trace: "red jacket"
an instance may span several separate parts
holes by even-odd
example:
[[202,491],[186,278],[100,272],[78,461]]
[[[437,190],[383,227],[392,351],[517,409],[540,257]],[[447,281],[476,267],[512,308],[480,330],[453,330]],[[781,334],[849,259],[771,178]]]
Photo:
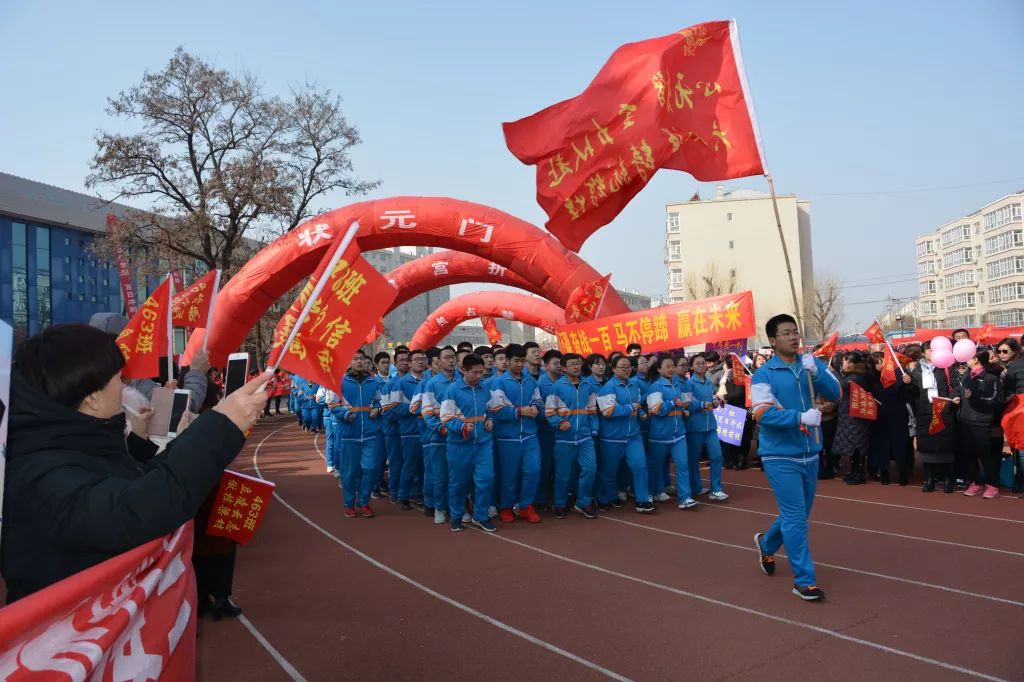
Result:
[[290,396],[292,382],[290,376],[286,374],[280,377],[275,377],[272,383],[274,384],[274,390],[273,394],[275,397],[280,396]]

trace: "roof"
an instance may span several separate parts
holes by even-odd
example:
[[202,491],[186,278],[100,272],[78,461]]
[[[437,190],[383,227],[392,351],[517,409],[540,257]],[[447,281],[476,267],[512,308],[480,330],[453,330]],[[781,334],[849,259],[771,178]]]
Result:
[[120,204],[104,202],[96,197],[47,184],[0,172],[0,214],[60,226],[66,226],[92,232],[106,232],[106,214],[111,213],[122,218],[131,207]]

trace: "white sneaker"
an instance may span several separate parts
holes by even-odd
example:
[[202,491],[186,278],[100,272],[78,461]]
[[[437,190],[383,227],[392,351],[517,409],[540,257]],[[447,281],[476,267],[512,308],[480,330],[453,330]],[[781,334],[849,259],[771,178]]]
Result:
[[332,466],[328,465],[326,468],[327,472],[329,473],[333,473],[335,472],[335,468]]
[[496,507],[497,506],[489,506],[488,509],[488,517],[490,518],[494,518],[498,516],[498,511]]
[[471,513],[467,511],[468,512],[465,512],[462,518],[463,523],[471,523],[472,521],[472,517]]
[[691,508],[696,506],[697,504],[696,500],[692,498],[687,498],[682,501],[678,504],[678,509],[683,510]]
[[435,509],[434,514],[434,524],[443,524],[447,522],[447,513],[439,509]]
[[628,498],[627,492],[622,491],[618,491],[617,495],[619,500],[625,502]]
[[704,487],[696,494],[701,495],[707,494],[710,492],[710,488]]
[[666,493],[662,493],[654,497],[654,500],[660,502],[665,502],[670,500],[670,496]]
[[332,474],[335,478],[340,478],[340,472],[336,470],[334,470],[333,469]]
[[709,496],[709,500],[721,502],[729,499],[729,495],[721,491],[717,491],[715,492],[711,492]]

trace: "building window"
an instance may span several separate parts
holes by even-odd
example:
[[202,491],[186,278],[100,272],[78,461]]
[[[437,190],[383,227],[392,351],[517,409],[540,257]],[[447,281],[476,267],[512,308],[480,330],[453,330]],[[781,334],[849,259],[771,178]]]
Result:
[[970,247],[965,247],[963,248],[957,249],[947,254],[943,258],[943,267],[946,268],[954,267],[966,263],[971,262],[973,252]]
[[680,227],[679,214],[677,213],[668,213],[668,232],[679,232]]
[[45,227],[35,227],[36,253],[36,283],[38,328],[43,329],[49,326],[52,322],[51,283],[50,240],[50,229]]
[[731,270],[730,271],[730,277],[735,278],[736,276],[736,271],[737,270],[733,269]]
[[944,276],[943,283],[944,289],[949,290],[974,285],[975,283],[975,271],[971,270],[967,270]]
[[682,288],[683,284],[683,277],[681,269],[672,269],[670,275],[670,289],[677,289]]
[[984,227],[985,232],[1001,227],[1012,222],[1020,222],[1022,218],[1021,209],[1021,204],[1019,202],[1006,205],[983,215]]
[[12,245],[13,249],[12,266],[13,314],[13,325],[15,329],[28,333],[28,297],[27,256],[27,232],[25,224],[14,222],[12,226]]
[[987,267],[987,279],[992,280],[1024,272],[1024,257],[1017,256],[1013,256],[989,263]]
[[995,311],[990,311],[987,315],[987,322],[999,326],[1016,326],[1024,324],[1024,309],[1018,308]]
[[726,215],[727,222],[733,222],[734,216],[734,214],[730,212],[729,211]]
[[1024,283],[1009,283],[994,287],[988,288],[989,296],[989,304],[996,304],[1020,300],[1024,300]]
[[986,256],[998,254],[1013,248],[1024,246],[1024,232],[1020,229],[1014,229],[992,237],[986,238],[984,242]]
[[669,256],[670,260],[681,260],[681,243],[677,242],[669,242]]
[[946,300],[946,310],[951,312],[956,311],[963,310],[975,307],[976,303],[976,297],[974,292],[966,292],[947,297]]
[[941,238],[942,248],[946,248],[955,244],[965,241],[971,240],[971,230],[970,225],[963,224],[947,230],[941,234]]
[[67,237],[65,237],[64,240],[64,246],[70,246],[70,239]]

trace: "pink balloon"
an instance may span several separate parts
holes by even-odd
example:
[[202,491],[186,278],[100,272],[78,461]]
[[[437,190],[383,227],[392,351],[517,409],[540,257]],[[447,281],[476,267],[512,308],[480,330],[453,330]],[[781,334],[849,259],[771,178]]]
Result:
[[943,348],[935,349],[933,345],[931,356],[931,360],[935,367],[941,369],[946,369],[953,365],[955,361],[954,355],[949,349]]
[[937,336],[931,339],[930,346],[933,351],[940,349],[943,349],[952,352],[953,346],[949,338],[944,336]]
[[953,346],[952,353],[956,361],[961,363],[965,363],[975,355],[977,348],[976,344],[969,339],[961,339]]

